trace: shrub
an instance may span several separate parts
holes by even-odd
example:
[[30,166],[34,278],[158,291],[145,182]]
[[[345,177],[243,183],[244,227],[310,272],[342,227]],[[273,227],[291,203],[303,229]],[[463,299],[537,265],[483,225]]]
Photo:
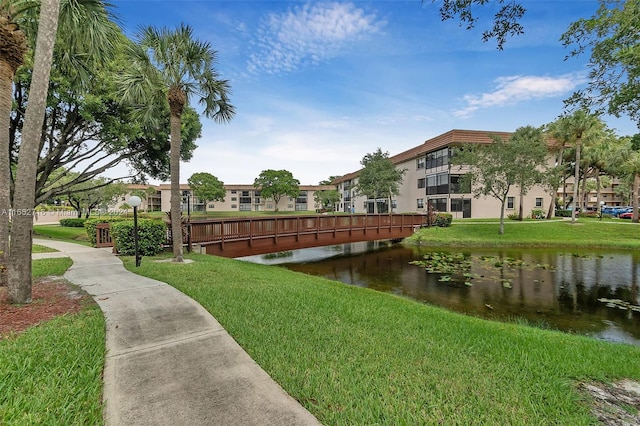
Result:
[[437,213],[435,216],[434,226],[443,227],[448,227],[451,225],[453,217],[451,214],[445,213]]
[[580,212],[579,215],[581,217],[587,217],[596,218],[600,217],[599,212],[595,211],[583,211],[585,212]]
[[571,217],[571,210],[565,209],[556,209],[555,212],[555,216],[558,217]]
[[82,218],[64,218],[59,220],[60,226],[67,227],[77,227],[79,228],[84,227],[86,219]]
[[546,212],[542,209],[534,209],[531,211],[530,218],[533,219],[545,219],[546,215]]
[[115,217],[110,217],[95,219],[89,219],[85,221],[84,226],[88,236],[89,241],[90,241],[94,247],[96,244],[96,228],[97,224],[102,223],[112,223],[121,221],[126,220],[132,220],[126,218],[113,216]]
[[[160,252],[163,248],[166,238],[166,225],[163,221],[143,219],[138,221],[138,231],[139,253],[144,256],[153,256]],[[111,235],[116,250],[119,254],[126,255],[135,255],[135,249],[134,226],[133,220],[128,220],[124,221],[119,221],[111,223],[110,228]]]
[[507,219],[512,220],[519,220],[519,214],[517,213],[511,213],[507,215]]

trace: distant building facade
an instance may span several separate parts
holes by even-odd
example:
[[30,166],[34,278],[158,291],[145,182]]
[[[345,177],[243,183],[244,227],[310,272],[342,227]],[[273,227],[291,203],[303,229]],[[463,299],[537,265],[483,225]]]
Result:
[[[426,212],[430,203],[435,211],[451,213],[454,218],[495,218],[500,216],[500,201],[491,197],[474,198],[469,189],[465,189],[460,183],[463,177],[469,170],[464,167],[452,167],[450,160],[455,148],[463,144],[493,144],[492,134],[507,140],[512,133],[468,130],[452,130],[429,140],[416,147],[390,157],[397,168],[406,170],[399,194],[391,200],[392,206],[388,205],[389,201],[385,199],[375,200],[356,195],[353,189],[357,183],[358,172],[347,174],[333,181],[342,196],[338,210],[346,212],[365,213],[373,213],[376,202],[379,212],[388,212],[391,208],[392,212]],[[548,210],[552,197],[540,186],[536,186],[529,190],[523,200],[523,209],[526,216],[534,209]],[[519,188],[515,185],[508,195],[505,214],[517,212],[519,208]],[[550,155],[549,161],[554,161]]]
[[[500,216],[500,201],[492,197],[474,198],[470,189],[460,185],[464,176],[469,171],[466,166],[451,166],[451,158],[456,148],[464,144],[490,144],[494,142],[492,135],[508,140],[512,133],[474,130],[452,130],[428,140],[420,145],[390,157],[398,169],[406,171],[398,195],[391,200],[383,199],[373,200],[355,193],[354,188],[358,181],[359,170],[349,173],[334,180],[331,185],[300,185],[298,198],[283,196],[276,206],[274,200],[262,197],[260,189],[245,184],[225,185],[226,194],[223,201],[210,201],[206,203],[195,196],[187,184],[180,185],[182,212],[217,212],[278,211],[282,212],[319,211],[321,207],[314,200],[317,191],[338,189],[341,198],[335,210],[348,213],[371,213],[375,212],[418,213],[427,212],[429,203],[435,211],[451,213],[454,218],[496,218]],[[130,189],[138,191],[145,190],[148,194],[139,208],[144,211],[170,211],[171,192],[169,183],[155,186],[143,185],[131,185]],[[582,195],[585,205],[594,210],[602,200],[606,205],[613,206],[624,204],[623,198],[615,191],[620,182],[614,178],[611,186],[601,188],[599,201],[595,190],[591,190]],[[551,207],[552,197],[542,186],[538,185],[530,189],[523,199],[523,211],[525,216],[530,215],[532,210],[543,210],[547,212]],[[505,207],[505,215],[518,212],[520,200],[519,187],[515,184],[508,194]],[[560,203],[571,198],[573,191],[573,178],[569,179],[556,193]],[[548,165],[552,167],[556,161],[551,152],[548,157]],[[125,204],[129,194],[122,198],[114,208]]]
[[[289,211],[293,212],[300,211],[317,211],[321,207],[315,201],[315,193],[322,190],[335,189],[329,185],[299,185],[299,195],[295,198],[283,196],[276,205],[273,199],[262,197],[260,189],[256,188],[252,185],[224,185],[226,193],[223,201],[210,201],[206,203],[195,196],[188,184],[180,185],[182,211],[189,212],[224,212],[235,211],[239,212],[254,211],[277,211],[284,212]],[[160,211],[170,211],[171,189],[169,184],[162,184],[157,187],[161,200]]]

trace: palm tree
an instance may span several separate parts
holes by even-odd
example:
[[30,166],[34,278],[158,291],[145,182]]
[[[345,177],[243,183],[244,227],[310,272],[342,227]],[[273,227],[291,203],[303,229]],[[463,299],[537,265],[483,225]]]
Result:
[[573,205],[571,222],[575,224],[576,218],[576,211],[579,206],[578,197],[578,193],[580,180],[581,158],[581,151],[584,141],[588,142],[599,138],[604,128],[604,124],[598,116],[593,114],[586,110],[580,109],[571,114],[560,119],[558,133],[568,136],[570,141],[572,141],[575,149],[574,180],[573,193]]
[[633,210],[632,222],[639,222],[639,211],[640,179],[640,150],[637,150],[631,138],[622,138],[621,143],[614,147],[608,158],[607,167],[610,172],[627,179],[632,182],[632,195],[631,199]]
[[[548,184],[559,183],[561,178],[564,183],[564,189],[566,189],[566,175],[564,172],[564,150],[570,140],[569,136],[566,132],[563,123],[566,118],[561,116],[559,119],[551,123],[546,126],[546,133],[551,139],[550,150],[556,154],[555,170],[549,172],[548,178],[550,183]],[[552,184],[550,189],[551,197],[550,207],[547,215],[547,220],[552,217],[556,201],[558,187]],[[563,203],[566,202],[566,191],[563,191]]]
[[[101,0],[65,1],[61,4],[61,0],[41,0],[34,53],[32,82],[29,91],[30,96],[26,111],[18,159],[13,204],[14,213],[11,226],[11,243],[9,251],[8,286],[9,298],[12,303],[29,303],[31,299],[31,261],[33,218],[32,214],[35,206],[35,188],[38,159],[48,91],[50,73],[53,61],[59,18],[65,23],[65,36],[73,32],[88,43],[76,43],[65,45],[66,50],[62,58],[90,57],[95,60],[108,52],[102,46],[109,46],[113,37],[111,31],[101,31],[100,28],[114,29],[108,18],[105,5]],[[30,7],[22,10],[32,10],[35,2],[17,1],[20,5],[29,3]],[[77,52],[80,47],[88,48],[83,52]]]
[[[590,171],[589,176],[595,178],[596,200],[596,206],[600,206],[602,183],[603,177],[607,175],[606,170],[606,165],[607,159],[615,145],[619,140],[615,135],[611,129],[607,129],[599,140],[594,140],[593,143],[585,147],[583,151],[585,168]],[[584,189],[582,198],[585,198]],[[583,182],[583,188],[586,186]]]
[[192,97],[199,97],[199,103],[204,106],[204,115],[218,122],[229,122],[235,113],[234,107],[230,104],[228,96],[230,90],[228,80],[220,80],[214,66],[217,52],[211,48],[210,43],[193,40],[193,31],[189,26],[183,24],[174,31],[164,28],[147,27],[137,35],[137,44],[130,47],[132,67],[122,78],[122,92],[124,101],[140,105],[140,115],[144,125],[156,125],[154,118],[158,103],[158,97],[162,96],[168,102],[170,111],[170,149],[171,207],[170,211],[174,262],[183,262],[181,209],[180,174],[181,122],[184,108]]
[[[0,116],[3,120],[0,124],[0,182],[11,182],[10,161],[10,115],[12,108],[12,87],[13,79],[17,70],[23,63],[27,48],[26,37],[16,22],[16,16],[20,15],[26,5],[19,2],[8,0],[0,0]],[[4,211],[0,212],[0,286],[7,286],[7,276],[5,266],[8,260],[9,238],[9,211],[11,204],[9,184],[2,184],[0,188],[0,208]]]

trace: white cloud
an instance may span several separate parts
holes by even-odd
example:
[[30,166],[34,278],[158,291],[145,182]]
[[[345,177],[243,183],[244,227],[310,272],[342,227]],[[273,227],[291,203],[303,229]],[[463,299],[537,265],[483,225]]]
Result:
[[262,71],[275,74],[292,71],[307,64],[315,64],[336,56],[353,44],[377,32],[385,25],[384,21],[378,19],[375,14],[368,14],[362,9],[351,3],[321,2],[317,3],[308,3],[291,9],[285,13],[268,15],[258,30],[257,52],[252,53],[248,61],[248,71],[255,73]]
[[468,106],[453,112],[457,118],[468,118],[476,111],[482,108],[510,105],[524,101],[554,97],[563,96],[568,94],[585,81],[584,76],[577,74],[569,74],[555,77],[551,76],[514,76],[500,77],[494,80],[496,86],[493,91],[476,95],[469,94],[462,97]]

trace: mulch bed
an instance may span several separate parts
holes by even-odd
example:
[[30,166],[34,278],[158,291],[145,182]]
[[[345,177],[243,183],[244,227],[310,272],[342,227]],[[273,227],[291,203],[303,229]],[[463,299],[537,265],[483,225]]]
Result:
[[0,286],[0,340],[19,333],[30,327],[64,314],[73,314],[80,311],[90,297],[76,288],[61,277],[44,277],[35,281],[32,287],[32,303],[24,305],[13,305],[8,302],[8,289]]

